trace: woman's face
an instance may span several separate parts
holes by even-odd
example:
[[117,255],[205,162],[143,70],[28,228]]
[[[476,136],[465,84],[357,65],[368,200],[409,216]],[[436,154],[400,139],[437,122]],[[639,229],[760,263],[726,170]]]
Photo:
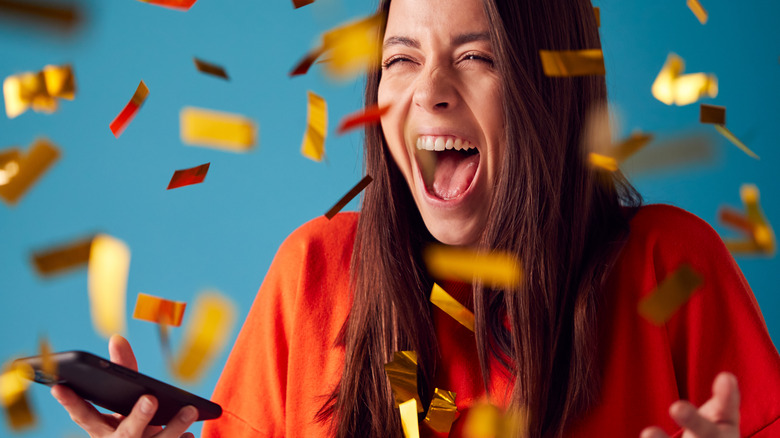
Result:
[[404,176],[427,228],[438,241],[451,245],[467,245],[476,243],[486,225],[489,204],[503,148],[503,113],[500,92],[500,78],[493,66],[494,57],[488,33],[488,22],[480,0],[392,0],[389,12],[382,53],[382,75],[378,91],[378,104],[392,106],[381,120],[383,133],[395,162]]

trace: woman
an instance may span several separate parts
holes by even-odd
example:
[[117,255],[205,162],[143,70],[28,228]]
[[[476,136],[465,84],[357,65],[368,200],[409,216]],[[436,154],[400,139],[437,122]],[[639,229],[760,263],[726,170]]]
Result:
[[[375,180],[365,193],[360,215],[348,213],[310,222],[292,234],[280,248],[233,349],[213,398],[226,409],[221,419],[204,424],[203,436],[332,436],[381,437],[402,436],[400,418],[384,368],[396,351],[415,350],[418,361],[418,391],[425,409],[436,387],[456,392],[460,419],[453,424],[451,436],[460,436],[471,406],[485,399],[503,408],[525,409],[529,421],[517,432],[532,437],[581,436],[626,436],[661,437],[682,427],[685,437],[778,436],[780,429],[780,362],[748,286],[715,233],[698,218],[668,206],[639,207],[639,196],[625,181],[587,168],[580,147],[585,114],[607,98],[604,77],[548,78],[543,75],[537,51],[599,47],[598,30],[588,0],[547,0],[543,2],[504,0],[384,0],[379,8],[387,17],[380,68],[368,74],[366,103],[393,104],[380,126],[366,128],[365,169]],[[476,324],[473,334],[427,302],[433,281],[420,257],[423,246],[432,242],[512,251],[523,262],[525,282],[516,290],[443,282],[444,289],[475,312]],[[165,431],[144,428],[155,401],[144,396],[136,410],[115,429],[64,387],[52,390],[77,422],[94,436],[179,436],[192,421],[185,411]],[[702,288],[662,327],[655,326],[637,315],[636,303],[682,264],[688,264],[705,278]],[[134,366],[129,345],[116,337],[110,345],[113,360]],[[421,424],[422,436],[437,436],[429,427]],[[432,170],[423,165],[433,154],[436,164]],[[736,376],[743,394],[741,411]]]

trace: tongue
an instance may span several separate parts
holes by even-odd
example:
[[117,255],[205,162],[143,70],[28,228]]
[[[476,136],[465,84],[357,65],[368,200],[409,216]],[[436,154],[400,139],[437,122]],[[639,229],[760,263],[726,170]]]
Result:
[[433,193],[438,197],[446,200],[456,198],[463,194],[467,190],[475,176],[479,161],[479,153],[469,155],[456,151],[449,150],[436,153],[436,165],[433,184]]

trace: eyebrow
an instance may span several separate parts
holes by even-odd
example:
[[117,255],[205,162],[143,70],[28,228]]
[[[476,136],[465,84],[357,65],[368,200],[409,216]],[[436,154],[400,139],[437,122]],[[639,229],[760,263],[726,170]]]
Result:
[[[488,32],[475,32],[471,33],[468,33],[457,35],[452,41],[453,46],[458,46],[477,41],[490,41],[490,36]],[[401,36],[391,36],[383,44],[383,49],[386,49],[391,46],[396,45],[400,45],[417,49],[421,49],[421,43],[417,40],[412,38]]]

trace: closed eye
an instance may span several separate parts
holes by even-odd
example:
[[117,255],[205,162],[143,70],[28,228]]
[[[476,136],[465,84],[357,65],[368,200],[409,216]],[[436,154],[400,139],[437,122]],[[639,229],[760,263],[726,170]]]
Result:
[[387,69],[392,66],[400,63],[409,62],[413,62],[411,59],[404,56],[394,56],[383,62],[382,67],[383,69]]
[[468,53],[461,57],[461,61],[476,61],[484,63],[492,67],[494,63],[493,59],[487,56],[476,53]]

